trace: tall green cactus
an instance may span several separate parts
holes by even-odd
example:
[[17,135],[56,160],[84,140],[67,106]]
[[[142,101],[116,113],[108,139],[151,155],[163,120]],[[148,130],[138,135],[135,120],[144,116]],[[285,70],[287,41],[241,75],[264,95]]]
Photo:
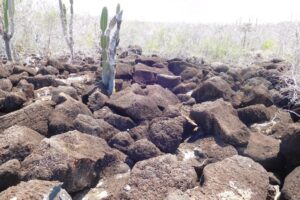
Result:
[[[108,24],[108,11],[106,7],[103,8],[102,11],[100,20],[101,38],[100,38],[102,54],[101,55],[102,77],[102,82],[105,87],[107,91],[108,95],[110,95],[113,93],[115,85],[116,62],[116,53],[117,47],[119,43],[119,34],[121,26],[123,12],[120,8],[120,4],[118,4],[117,7],[115,16],[114,16]],[[115,32],[112,35],[111,32],[116,26]]]
[[1,22],[0,33],[2,36],[5,43],[5,47],[8,60],[12,61],[11,46],[10,42],[14,34],[14,18],[15,8],[15,4],[14,0],[4,0],[2,1],[3,19],[1,17]]
[[70,50],[72,60],[74,57],[74,48],[73,31],[73,21],[74,15],[73,4],[73,0],[69,0],[70,4],[70,20],[69,25],[68,27],[67,12],[66,7],[64,3],[63,4],[61,0],[59,0],[60,15],[62,27],[64,37],[68,46]]

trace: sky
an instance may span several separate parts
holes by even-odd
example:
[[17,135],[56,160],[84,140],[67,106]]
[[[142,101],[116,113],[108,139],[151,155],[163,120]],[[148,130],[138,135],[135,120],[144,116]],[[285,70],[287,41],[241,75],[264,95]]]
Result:
[[262,23],[275,23],[285,21],[291,21],[300,20],[300,0],[74,0],[75,12],[82,14],[87,14],[99,16],[103,6],[107,6],[111,14],[114,13],[116,4],[119,2],[124,11],[123,20],[132,20],[158,22],[172,22],[195,23],[227,23],[246,22],[248,21]]

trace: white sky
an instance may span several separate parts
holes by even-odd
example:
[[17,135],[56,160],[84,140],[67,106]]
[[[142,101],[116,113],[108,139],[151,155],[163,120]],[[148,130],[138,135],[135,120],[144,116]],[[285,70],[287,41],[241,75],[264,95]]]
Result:
[[274,23],[283,21],[300,20],[300,0],[74,0],[75,12],[93,15],[100,15],[102,6],[106,5],[111,13],[115,11],[115,7],[119,1],[124,11],[123,19],[126,20],[152,21],[157,22],[176,22],[199,23],[234,23],[238,21],[247,22],[250,17],[253,23],[258,19],[258,23]]

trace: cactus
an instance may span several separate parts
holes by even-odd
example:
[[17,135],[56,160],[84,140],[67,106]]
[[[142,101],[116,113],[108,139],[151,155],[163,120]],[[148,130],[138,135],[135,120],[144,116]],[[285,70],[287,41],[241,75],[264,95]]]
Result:
[[73,21],[74,15],[73,4],[73,0],[70,0],[70,22],[68,27],[67,12],[65,4],[62,3],[62,0],[59,0],[60,15],[62,27],[64,37],[68,46],[70,50],[72,60],[74,57],[74,48],[73,31]]
[[0,33],[2,36],[5,43],[5,47],[8,60],[12,61],[11,46],[10,42],[14,34],[14,18],[15,8],[15,4],[14,0],[3,0],[2,3],[3,14],[3,18],[1,17],[0,16],[1,22],[0,29]]
[[[119,5],[118,3],[115,15],[108,24],[108,12],[106,7],[105,6],[102,10],[100,21],[101,36],[100,40],[101,44],[101,50],[102,54],[101,55],[102,77],[102,82],[107,91],[107,94],[110,95],[113,93],[115,85],[116,62],[116,53],[117,47],[119,43],[119,34],[121,26],[123,12],[120,7],[120,3]],[[111,34],[111,31],[115,28],[116,26],[116,28],[113,34]]]

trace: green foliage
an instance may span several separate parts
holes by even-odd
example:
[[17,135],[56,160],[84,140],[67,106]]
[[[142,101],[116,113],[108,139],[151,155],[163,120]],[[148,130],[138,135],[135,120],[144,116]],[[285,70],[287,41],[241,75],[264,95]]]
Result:
[[273,49],[277,46],[275,41],[270,39],[266,40],[265,40],[262,45],[262,50],[269,50]]

